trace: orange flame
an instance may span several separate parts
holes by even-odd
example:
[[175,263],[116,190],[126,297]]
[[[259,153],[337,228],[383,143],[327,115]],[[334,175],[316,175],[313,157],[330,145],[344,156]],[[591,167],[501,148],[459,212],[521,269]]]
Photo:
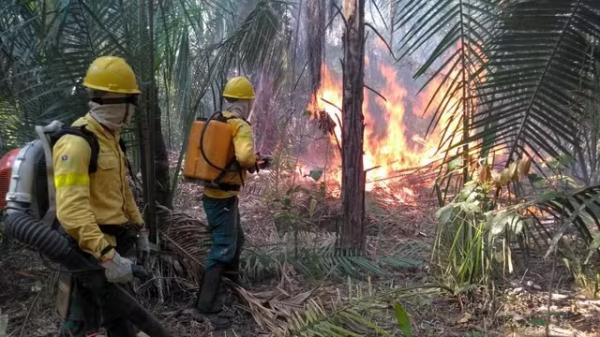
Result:
[[[425,138],[424,133],[431,116],[421,116],[434,91],[441,82],[435,79],[421,95],[411,98],[408,91],[399,79],[398,70],[393,66],[382,63],[377,66],[377,75],[384,80],[378,84],[379,92],[386,100],[366,90],[363,105],[365,125],[364,155],[363,159],[364,167],[367,172],[367,189],[372,190],[375,186],[392,191],[385,179],[391,177],[399,170],[424,166],[438,159],[438,147],[443,133],[435,130]],[[332,138],[332,144],[341,143],[341,129],[339,124],[342,120],[341,110],[342,102],[342,81],[324,65],[321,72],[321,85],[309,108],[316,117],[318,111],[325,111],[336,124]],[[327,170],[330,178],[334,179],[339,183],[341,175],[339,168],[341,160],[338,152],[331,158],[336,164]],[[413,199],[416,195],[410,187],[402,186],[393,191],[403,195],[405,199]],[[442,114],[440,125],[447,123],[450,114]]]

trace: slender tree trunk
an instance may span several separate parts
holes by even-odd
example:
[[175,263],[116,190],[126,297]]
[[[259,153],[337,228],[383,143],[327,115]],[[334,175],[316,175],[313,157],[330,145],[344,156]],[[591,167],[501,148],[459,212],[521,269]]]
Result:
[[157,105],[154,76],[154,51],[153,26],[153,1],[140,1],[139,12],[141,22],[139,36],[144,38],[147,43],[139,46],[143,48],[148,48],[148,52],[142,49],[138,51],[142,65],[141,67],[142,89],[142,101],[141,110],[145,112],[144,117],[140,118],[141,126],[140,143],[142,158],[142,176],[144,187],[144,196],[145,206],[144,218],[150,232],[150,240],[157,243],[158,237],[158,230],[156,226],[156,214],[155,210],[156,194],[155,145],[155,136],[156,126],[160,127],[160,122],[156,124],[156,103]]
[[153,127],[154,131],[154,143],[153,148],[154,154],[156,189],[156,201],[161,205],[171,208],[173,207],[169,199],[170,193],[169,165],[167,148],[164,136],[162,132],[162,125],[161,120],[162,112],[156,100],[155,105],[155,122]]
[[308,0],[306,4],[307,8],[307,19],[306,27],[307,43],[306,48],[308,56],[310,79],[311,77],[312,92],[316,93],[321,81],[321,67],[325,42],[326,11],[325,0]]
[[364,79],[364,0],[344,0],[344,15],[348,25],[344,34],[343,94],[342,163],[342,195],[343,221],[340,238],[340,248],[347,249],[364,250],[366,235],[364,223],[365,211],[365,174],[363,166],[363,146],[364,120],[362,111]]

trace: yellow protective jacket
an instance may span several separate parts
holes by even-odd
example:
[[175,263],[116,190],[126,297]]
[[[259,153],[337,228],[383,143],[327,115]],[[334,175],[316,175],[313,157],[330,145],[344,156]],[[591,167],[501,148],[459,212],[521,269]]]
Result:
[[[238,114],[227,111],[223,111],[223,115],[232,129],[232,139],[235,158],[242,168],[242,172],[228,172],[224,177],[222,182],[228,184],[241,185],[246,176],[246,170],[255,167],[257,160],[254,148],[253,131],[249,123],[243,119]],[[227,191],[211,188],[204,188],[204,194],[209,197],[220,199],[229,198],[240,193],[237,191]]]
[[96,135],[99,144],[98,167],[95,173],[88,173],[91,154],[91,149],[87,141],[81,137],[67,134],[61,137],[53,147],[54,180],[56,195],[57,217],[64,230],[71,236],[76,239],[81,249],[100,259],[110,251],[110,246],[115,247],[116,242],[115,238],[102,232],[98,225],[112,225],[119,226],[127,224],[143,225],[143,219],[135,202],[128,183],[125,156],[119,145],[119,133],[114,134],[103,127],[92,117],[88,114],[73,123],[73,127],[86,125],[86,129],[92,132]]

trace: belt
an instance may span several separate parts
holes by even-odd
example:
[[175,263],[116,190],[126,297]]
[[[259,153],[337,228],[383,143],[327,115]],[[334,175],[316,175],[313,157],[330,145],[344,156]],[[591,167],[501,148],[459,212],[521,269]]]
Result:
[[120,225],[98,225],[98,226],[103,233],[117,237],[126,234],[131,229],[127,228],[127,224],[122,224]]

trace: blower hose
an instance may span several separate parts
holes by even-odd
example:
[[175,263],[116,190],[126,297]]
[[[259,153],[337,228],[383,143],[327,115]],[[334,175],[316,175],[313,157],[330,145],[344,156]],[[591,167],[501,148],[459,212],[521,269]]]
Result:
[[119,286],[118,285],[110,284],[107,298],[110,302],[110,308],[121,317],[125,317],[134,325],[139,329],[151,337],[171,337],[171,335],[154,316],[136,301],[131,294]]
[[[91,290],[103,300],[107,300],[105,309],[117,314],[121,317],[125,317],[138,328],[152,337],[169,337],[170,335],[156,318],[143,307],[126,291],[117,285],[106,282],[103,271],[99,273],[103,268],[93,259],[84,255],[75,247],[71,244],[67,238],[30,215],[23,212],[14,211],[5,213],[4,222],[4,233],[9,237],[33,247],[42,254],[65,267],[71,272],[95,272],[94,275],[98,275],[98,280],[93,283],[102,285]],[[134,273],[139,275],[140,269],[145,272],[142,267],[134,269]]]
[[102,270],[102,268],[98,263],[83,255],[71,244],[67,238],[35,218],[30,215],[23,212],[7,212],[4,218],[4,231],[7,236],[15,239],[32,247],[55,262],[59,263],[72,272],[95,270]]

